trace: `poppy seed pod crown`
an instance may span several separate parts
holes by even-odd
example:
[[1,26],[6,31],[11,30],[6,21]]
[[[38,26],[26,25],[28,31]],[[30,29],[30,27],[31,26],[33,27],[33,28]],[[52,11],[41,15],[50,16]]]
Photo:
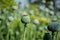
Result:
[[39,25],[40,24],[38,20],[36,19],[34,21],[33,19],[33,23],[36,25]]
[[60,30],[60,24],[59,26],[58,22],[54,22],[56,21],[49,23],[47,27],[49,31],[55,32]]
[[28,16],[27,12],[23,12],[22,15],[23,16]]
[[23,15],[21,19],[22,23],[26,24],[30,22],[30,17],[27,15]]
[[45,4],[47,2],[45,0],[41,0],[43,1],[41,2]]

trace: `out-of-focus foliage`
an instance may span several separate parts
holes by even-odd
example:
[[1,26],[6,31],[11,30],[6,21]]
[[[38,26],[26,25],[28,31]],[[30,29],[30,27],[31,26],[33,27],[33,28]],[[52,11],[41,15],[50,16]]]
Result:
[[[32,3],[27,5],[25,5],[23,9],[22,7],[19,7],[19,9],[16,8],[16,7],[14,7],[15,6],[15,3],[14,0],[8,0],[6,1],[6,0],[0,0],[0,3],[1,5],[0,8],[2,8],[2,11],[0,12],[1,15],[0,15],[0,19],[3,19],[4,21],[2,21],[0,20],[0,38],[1,40],[38,40],[39,39],[39,40],[43,40],[43,37],[44,35],[47,31],[48,33],[52,33],[48,31],[46,27],[47,27],[47,24],[50,23],[53,18],[57,18],[57,22],[59,22],[60,25],[60,21],[59,20],[60,20],[60,11],[57,11],[56,16],[54,16],[54,7],[53,7],[53,4],[52,1],[50,1],[46,3],[49,3],[49,4],[45,4],[46,2],[45,2],[46,0],[43,0],[42,2],[40,1],[40,3],[38,4],[38,3]],[[22,23],[21,18],[24,22],[27,22],[26,28],[24,29],[25,26],[24,26],[26,24]],[[58,33],[58,40],[60,40],[60,34],[59,34],[60,32]],[[8,7],[7,9],[6,7]],[[22,17],[24,18],[22,19]],[[10,7],[13,6],[13,7]],[[44,2],[42,3],[42,2]],[[48,5],[46,6],[46,5]],[[1,24],[3,24],[1,25]],[[18,5],[19,6],[19,5]],[[2,11],[3,11],[3,12]]]
[[13,5],[16,5],[16,1],[15,3],[14,0],[0,0],[0,7],[2,8],[6,7],[4,8],[9,7]]

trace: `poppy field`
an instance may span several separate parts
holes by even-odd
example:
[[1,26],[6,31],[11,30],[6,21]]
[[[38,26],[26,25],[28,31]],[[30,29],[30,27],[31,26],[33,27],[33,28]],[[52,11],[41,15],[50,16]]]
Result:
[[[47,1],[45,4],[45,1],[42,1],[41,4],[38,5],[37,2],[31,3],[27,5],[23,6],[25,7],[23,8],[18,5],[14,6],[9,6],[8,8],[8,4],[5,6],[1,6],[0,9],[0,40],[52,40],[52,34],[53,36],[52,32],[53,34],[54,32],[54,39],[53,40],[60,40],[60,31],[59,33],[60,29],[60,11],[59,7],[60,7],[59,5],[55,11],[53,4],[53,1]],[[55,21],[59,24],[52,23],[52,21],[55,22]],[[45,36],[47,36],[48,35],[47,39]],[[19,2],[18,4],[20,4]],[[52,24],[49,24],[50,23]]]

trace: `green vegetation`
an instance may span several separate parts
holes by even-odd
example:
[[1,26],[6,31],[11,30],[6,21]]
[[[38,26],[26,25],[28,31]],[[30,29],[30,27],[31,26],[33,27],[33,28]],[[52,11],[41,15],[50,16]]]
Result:
[[[53,9],[49,9],[49,7],[48,8],[45,8],[45,9],[42,7],[36,4],[29,4],[29,8],[28,8],[25,6],[25,8],[24,9],[14,9],[14,8],[11,8],[17,4],[14,2],[14,0],[7,0],[7,1],[6,0],[0,0],[0,7],[2,10],[0,10],[2,12],[0,13],[0,40],[36,40],[37,39],[37,40],[43,40],[43,38],[45,33],[50,33],[51,34],[51,32],[47,30],[46,26],[47,27],[48,23],[50,23],[51,21],[54,18],[54,19],[57,19],[57,21],[60,24],[60,15],[59,15],[60,14],[59,11],[56,13],[56,15],[54,16]],[[58,40],[60,40],[60,32],[58,33]],[[22,19],[24,22],[27,22],[26,27],[24,26],[26,24],[24,23],[21,20]],[[54,36],[54,40],[56,40],[56,35]],[[23,19],[22,19],[23,16]],[[55,34],[57,34],[55,33]],[[52,10],[52,11],[51,10]]]

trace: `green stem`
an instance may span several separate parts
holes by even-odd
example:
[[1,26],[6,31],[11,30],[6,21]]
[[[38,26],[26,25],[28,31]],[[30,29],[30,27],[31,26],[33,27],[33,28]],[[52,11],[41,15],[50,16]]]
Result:
[[52,32],[52,40],[54,40],[54,32]]
[[58,40],[58,31],[56,34],[56,40]]

